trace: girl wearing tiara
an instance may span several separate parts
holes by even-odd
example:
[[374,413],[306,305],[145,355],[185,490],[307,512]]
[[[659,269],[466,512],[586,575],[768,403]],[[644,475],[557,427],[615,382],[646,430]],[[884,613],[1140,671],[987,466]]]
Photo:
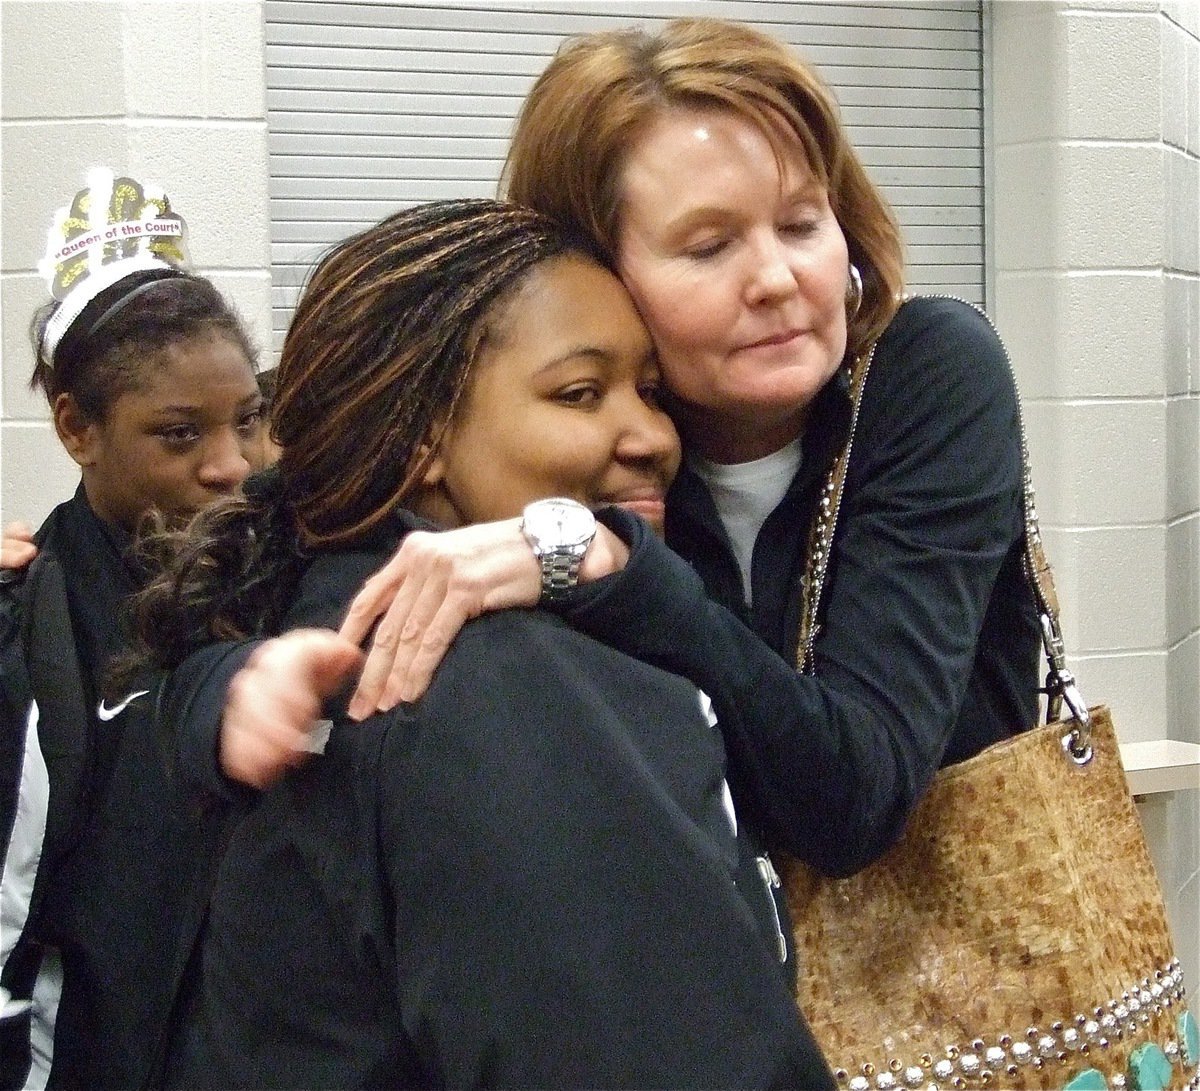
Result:
[[[174,806],[151,736],[140,738],[127,710],[149,699],[143,694],[106,695],[103,679],[111,659],[125,648],[121,604],[142,582],[130,541],[141,520],[151,512],[176,521],[237,490],[261,459],[261,403],[252,344],[236,312],[208,280],[185,270],[182,221],[161,191],[97,170],[52,227],[43,270],[54,298],[36,313],[31,330],[36,360],[31,385],[45,392],[58,438],[81,471],[75,496],[56,507],[27,544],[16,527],[5,534],[5,580],[0,598],[0,712],[5,742],[0,764],[0,849],[4,849],[0,960],[0,1087],[43,1084],[53,1059],[53,1084],[129,1086],[142,1082],[145,1058],[156,1043],[148,1004],[169,1002],[168,966],[154,966],[181,903],[182,875],[155,875],[163,860],[194,848],[195,817]],[[144,948],[120,951],[120,928],[140,930]],[[145,984],[122,996],[121,982],[145,974]],[[141,870],[110,867],[124,855]]]

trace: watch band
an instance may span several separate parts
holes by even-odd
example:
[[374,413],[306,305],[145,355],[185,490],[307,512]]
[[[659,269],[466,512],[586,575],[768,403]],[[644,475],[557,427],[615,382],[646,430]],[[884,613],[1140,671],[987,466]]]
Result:
[[540,559],[542,571],[542,598],[553,599],[561,597],[573,588],[577,583],[582,556],[564,552],[552,552],[541,555]]

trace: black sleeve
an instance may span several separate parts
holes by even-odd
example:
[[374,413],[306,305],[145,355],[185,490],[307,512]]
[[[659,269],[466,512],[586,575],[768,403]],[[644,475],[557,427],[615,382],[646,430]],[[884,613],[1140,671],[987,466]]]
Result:
[[234,675],[242,668],[261,641],[227,642],[207,646],[189,656],[164,680],[157,711],[159,737],[166,742],[166,761],[179,777],[182,790],[189,795],[242,803],[253,797],[252,790],[227,778],[220,769],[218,753],[219,732],[228,687]]
[[545,617],[533,622],[509,611],[480,619],[461,634],[411,721],[389,731],[378,772],[381,851],[393,897],[397,982],[403,1027],[437,1085],[533,1087],[831,1087],[832,1081],[717,846],[688,806],[703,730],[693,687],[620,655]]
[[31,696],[21,637],[21,602],[17,592],[18,582],[12,581],[8,584],[0,584],[0,843],[7,849],[18,809]]
[[1005,555],[1021,531],[1021,467],[1016,396],[1004,348],[985,319],[967,306],[943,301],[934,306],[907,307],[868,378],[831,568],[815,677],[800,675],[727,610],[707,599],[698,575],[621,511],[604,516],[635,548],[625,571],[576,590],[562,609],[571,623],[617,647],[689,677],[712,697],[729,750],[731,779],[743,805],[781,845],[827,874],[851,874],[884,852],[898,836],[908,815],[939,766],[961,709],[987,604]]

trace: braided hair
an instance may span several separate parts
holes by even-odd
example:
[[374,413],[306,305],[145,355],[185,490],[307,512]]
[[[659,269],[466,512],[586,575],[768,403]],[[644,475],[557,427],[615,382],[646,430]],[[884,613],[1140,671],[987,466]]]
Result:
[[537,212],[501,201],[473,199],[432,202],[404,210],[338,244],[320,260],[304,289],[282,349],[272,416],[273,434],[283,449],[277,466],[247,482],[244,497],[223,499],[196,516],[184,534],[158,536],[154,560],[161,572],[134,602],[142,661],[169,667],[209,640],[262,635],[277,630],[307,555],[313,550],[359,546],[390,525],[390,517],[415,491],[457,409],[494,319],[533,268],[559,254],[593,254],[589,247]]

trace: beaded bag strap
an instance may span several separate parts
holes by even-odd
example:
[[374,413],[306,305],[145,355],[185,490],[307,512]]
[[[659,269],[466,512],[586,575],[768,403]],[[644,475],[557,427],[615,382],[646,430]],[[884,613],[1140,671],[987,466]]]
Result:
[[[1064,749],[1078,762],[1087,762],[1091,756],[1090,738],[1091,726],[1087,707],[1066,662],[1057,595],[1050,566],[1039,529],[1025,426],[1018,394],[1017,408],[1022,464],[1023,512],[1023,570],[1038,610],[1043,646],[1048,665],[1045,687],[1047,723],[1060,719],[1064,701],[1074,724],[1063,740]],[[851,418],[844,445],[833,462],[822,489],[809,536],[801,603],[797,666],[802,673],[815,674],[815,644],[821,629],[820,614],[823,590],[864,391],[876,349],[873,343],[868,351],[856,357],[849,367],[849,391],[852,405]],[[993,327],[989,316],[973,304],[969,304]],[[1001,341],[1010,372],[1014,372],[1009,356]]]

